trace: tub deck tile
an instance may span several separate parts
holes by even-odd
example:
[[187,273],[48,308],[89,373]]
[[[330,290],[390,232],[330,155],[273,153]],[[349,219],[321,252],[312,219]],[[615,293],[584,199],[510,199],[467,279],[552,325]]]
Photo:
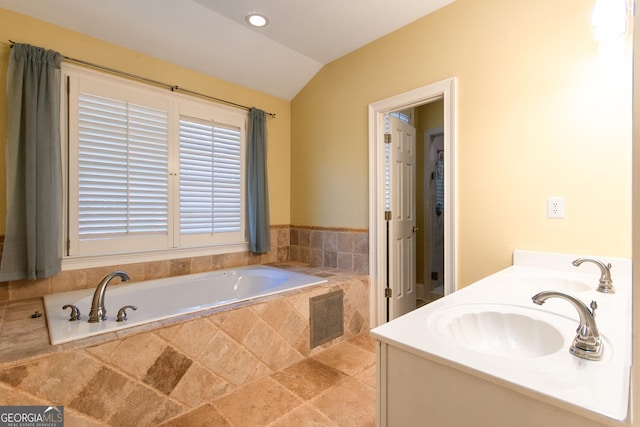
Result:
[[[328,283],[258,300],[201,312],[55,346],[49,345],[46,328],[32,327],[45,318],[23,319],[32,310],[31,303],[42,306],[42,300],[2,303],[4,315],[0,324],[0,340],[4,344],[10,330],[22,334],[19,344],[0,347],[0,392],[9,389],[11,395],[46,404],[51,402],[64,404],[74,425],[129,425],[126,412],[139,413],[137,420],[139,425],[158,425],[169,420],[183,420],[170,425],[198,425],[203,416],[210,416],[203,425],[239,425],[297,425],[296,420],[306,419],[305,425],[344,425],[345,419],[339,416],[340,403],[331,404],[329,399],[346,400],[353,406],[353,420],[367,425],[366,413],[375,413],[374,400],[368,401],[368,391],[375,382],[375,371],[369,366],[375,347],[369,337],[351,337],[368,329],[368,277],[360,275],[293,264],[304,273],[330,274]],[[309,346],[309,297],[341,289],[345,292],[345,335],[311,350]],[[30,327],[42,341],[31,348],[25,338]],[[266,413],[253,420],[258,415],[244,414],[248,404],[250,408],[271,407]],[[328,351],[347,339],[350,345],[337,347],[346,353],[341,356]],[[13,315],[26,329],[6,327]],[[362,402],[338,393],[364,393]],[[339,372],[336,378],[326,372]],[[8,348],[21,354],[6,353]],[[41,378],[48,378],[43,386]],[[0,403],[7,404],[3,396]],[[233,326],[230,319],[238,321]]]
[[173,398],[178,400],[191,408],[195,408],[209,401],[227,394],[231,389],[231,385],[226,381],[211,372],[198,363],[193,363],[173,390],[170,395]]
[[259,317],[251,310],[233,310],[224,313],[224,319],[219,326],[223,330],[230,336],[238,342],[243,342],[249,332]]
[[143,380],[145,382],[164,394],[169,395],[192,364],[193,361],[170,346],[166,346],[164,350],[148,370]]
[[174,345],[191,357],[195,357],[199,356],[213,338],[218,329],[212,322],[205,318],[200,318],[192,321],[161,329],[157,331],[158,335],[163,337],[170,341]]
[[252,352],[256,357],[261,358],[270,344],[274,339],[276,335],[276,331],[263,320],[262,319],[258,319],[253,326],[247,335],[242,344]]
[[150,333],[146,333],[127,337],[126,339],[109,342],[95,347],[88,348],[87,351],[104,361],[118,367],[127,373],[138,379],[142,379],[151,367],[165,350],[166,342],[154,334]]
[[131,393],[126,398],[109,419],[109,424],[116,426],[122,427],[146,425],[150,426],[156,425],[181,413],[183,413],[185,408],[171,400],[161,396],[149,388],[138,384]]
[[[107,421],[117,410],[122,404],[126,402],[126,398],[137,385],[121,374],[107,367],[103,366],[98,371],[86,384],[78,394],[75,399],[68,403],[69,406],[96,419]],[[52,403],[60,400],[52,399]],[[58,388],[66,388],[63,385]]]

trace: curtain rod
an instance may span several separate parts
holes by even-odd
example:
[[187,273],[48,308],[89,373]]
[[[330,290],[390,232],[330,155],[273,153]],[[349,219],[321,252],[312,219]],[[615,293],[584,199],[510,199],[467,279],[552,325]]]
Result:
[[[237,107],[250,111],[250,107],[229,101],[179,87],[178,85],[172,85],[162,82],[134,74],[115,69],[86,61],[62,55],[65,60],[94,68],[141,81],[158,86],[166,88],[174,92],[181,92],[195,96]],[[276,118],[276,114],[274,113],[264,112],[271,118]],[[9,40],[11,49],[16,42]]]

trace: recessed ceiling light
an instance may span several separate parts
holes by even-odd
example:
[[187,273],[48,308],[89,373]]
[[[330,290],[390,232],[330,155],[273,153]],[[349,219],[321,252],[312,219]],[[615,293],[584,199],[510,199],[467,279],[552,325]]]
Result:
[[260,13],[256,12],[252,12],[252,13],[247,14],[245,18],[246,22],[255,27],[264,27],[268,25],[269,23],[269,19],[264,15]]

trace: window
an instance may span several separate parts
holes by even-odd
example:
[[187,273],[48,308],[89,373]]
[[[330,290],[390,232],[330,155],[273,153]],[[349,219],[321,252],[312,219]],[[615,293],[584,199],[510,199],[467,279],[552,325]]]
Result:
[[79,257],[174,251],[192,248],[218,248],[213,252],[230,251],[228,246],[239,245],[246,248],[244,171],[246,112],[138,84],[71,65],[62,67],[68,84],[66,131],[68,143],[66,173],[67,184],[66,205],[67,257]]

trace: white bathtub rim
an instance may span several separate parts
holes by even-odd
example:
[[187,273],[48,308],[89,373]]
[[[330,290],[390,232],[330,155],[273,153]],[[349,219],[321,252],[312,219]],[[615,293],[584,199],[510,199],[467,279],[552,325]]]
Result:
[[[89,307],[80,307],[81,313],[81,320],[72,322],[68,320],[69,316],[69,310],[62,311],[62,306],[93,295],[95,288],[64,292],[47,295],[43,297],[50,342],[53,345],[66,344],[99,336],[116,333],[116,337],[122,333],[130,330],[134,331],[150,329],[176,319],[185,320],[255,303],[279,295],[303,290],[310,287],[327,283],[327,279],[298,272],[264,265],[253,265],[221,270],[143,281],[110,285],[105,296],[108,320],[97,323],[87,323]],[[232,299],[213,304],[209,303],[186,308],[177,312],[164,315],[156,316],[152,319],[139,322],[134,321],[116,322],[116,314],[119,308],[110,303],[110,295],[124,291],[129,286],[143,286],[149,288],[166,285],[181,280],[195,280],[208,276],[218,276],[248,270],[259,270],[261,269],[286,273],[291,276],[309,278],[309,282],[286,289],[279,289],[244,299]],[[137,311],[127,310],[128,317],[132,320],[136,317]],[[81,329],[70,335],[68,330]],[[59,333],[60,328],[66,329],[67,333]]]

